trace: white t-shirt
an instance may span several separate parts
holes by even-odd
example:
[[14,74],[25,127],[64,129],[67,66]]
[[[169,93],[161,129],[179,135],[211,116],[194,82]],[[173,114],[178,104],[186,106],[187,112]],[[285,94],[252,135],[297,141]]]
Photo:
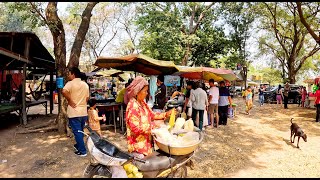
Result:
[[211,94],[212,98],[211,101],[208,103],[213,104],[218,104],[219,94],[219,88],[215,86],[213,88],[212,86],[209,90],[209,97]]
[[70,94],[72,100],[73,100],[77,107],[75,108],[73,108],[69,105],[68,104],[67,111],[68,118],[80,117],[87,116],[87,101],[86,99],[90,97],[89,94],[89,86],[83,81],[79,78],[75,78],[71,81],[68,81],[64,87],[63,88],[63,89],[68,91]]

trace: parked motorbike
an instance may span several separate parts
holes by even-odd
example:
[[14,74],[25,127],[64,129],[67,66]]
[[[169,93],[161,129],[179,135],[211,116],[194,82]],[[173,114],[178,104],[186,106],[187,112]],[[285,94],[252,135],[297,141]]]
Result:
[[171,178],[175,177],[182,178],[187,177],[187,166],[193,169],[193,163],[191,159],[194,155],[194,151],[191,153],[186,155],[176,156],[165,153],[160,150],[156,151],[152,154],[141,159],[136,157],[129,153],[121,151],[117,146],[106,140],[101,138],[96,131],[92,130],[89,126],[84,126],[89,130],[89,134],[83,133],[88,136],[87,145],[89,153],[91,158],[89,163],[84,170],[83,177],[88,178],[95,178],[100,177],[111,178],[113,173],[112,168],[116,166],[123,166],[127,164],[127,163],[131,163],[136,166],[141,174],[142,172],[144,178]]

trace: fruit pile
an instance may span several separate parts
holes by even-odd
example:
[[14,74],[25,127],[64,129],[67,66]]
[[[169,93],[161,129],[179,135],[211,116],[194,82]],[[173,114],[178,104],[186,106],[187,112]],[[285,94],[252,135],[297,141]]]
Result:
[[187,120],[186,122],[184,118],[178,118],[175,122],[174,127],[169,121],[169,125],[160,127],[161,128],[153,129],[152,132],[155,136],[156,135],[157,139],[164,143],[169,144],[170,144],[170,146],[178,147],[185,146],[191,146],[198,143],[200,137],[198,132],[194,132],[194,127],[193,120],[191,119]]
[[140,172],[139,172],[138,168],[131,163],[127,163],[129,164],[125,164],[123,167],[127,174],[128,178],[143,178],[143,174]]

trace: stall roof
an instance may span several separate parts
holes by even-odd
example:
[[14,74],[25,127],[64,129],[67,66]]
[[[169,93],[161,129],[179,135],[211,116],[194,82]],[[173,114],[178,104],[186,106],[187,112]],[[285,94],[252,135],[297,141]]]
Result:
[[126,56],[118,57],[101,57],[103,56],[98,57],[94,65],[95,65],[101,68],[111,68],[124,71],[131,71],[138,72],[142,73],[146,75],[159,75],[161,74],[166,75],[170,75],[178,71],[178,69],[175,64],[171,61],[167,61],[157,60],[142,54],[131,54]]
[[[28,67],[35,67],[47,69],[55,69],[55,60],[41,42],[37,35],[31,32],[0,32],[0,66],[6,69],[11,69],[13,70],[22,68],[24,63],[28,63]],[[25,57],[25,43],[27,38],[31,39],[30,40],[29,57]]]

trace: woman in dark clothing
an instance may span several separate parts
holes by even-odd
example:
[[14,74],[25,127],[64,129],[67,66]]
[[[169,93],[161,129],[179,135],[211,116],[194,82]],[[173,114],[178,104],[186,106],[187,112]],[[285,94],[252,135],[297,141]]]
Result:
[[279,84],[278,88],[276,92],[276,96],[277,104],[282,104],[282,101],[283,97],[281,85]]

